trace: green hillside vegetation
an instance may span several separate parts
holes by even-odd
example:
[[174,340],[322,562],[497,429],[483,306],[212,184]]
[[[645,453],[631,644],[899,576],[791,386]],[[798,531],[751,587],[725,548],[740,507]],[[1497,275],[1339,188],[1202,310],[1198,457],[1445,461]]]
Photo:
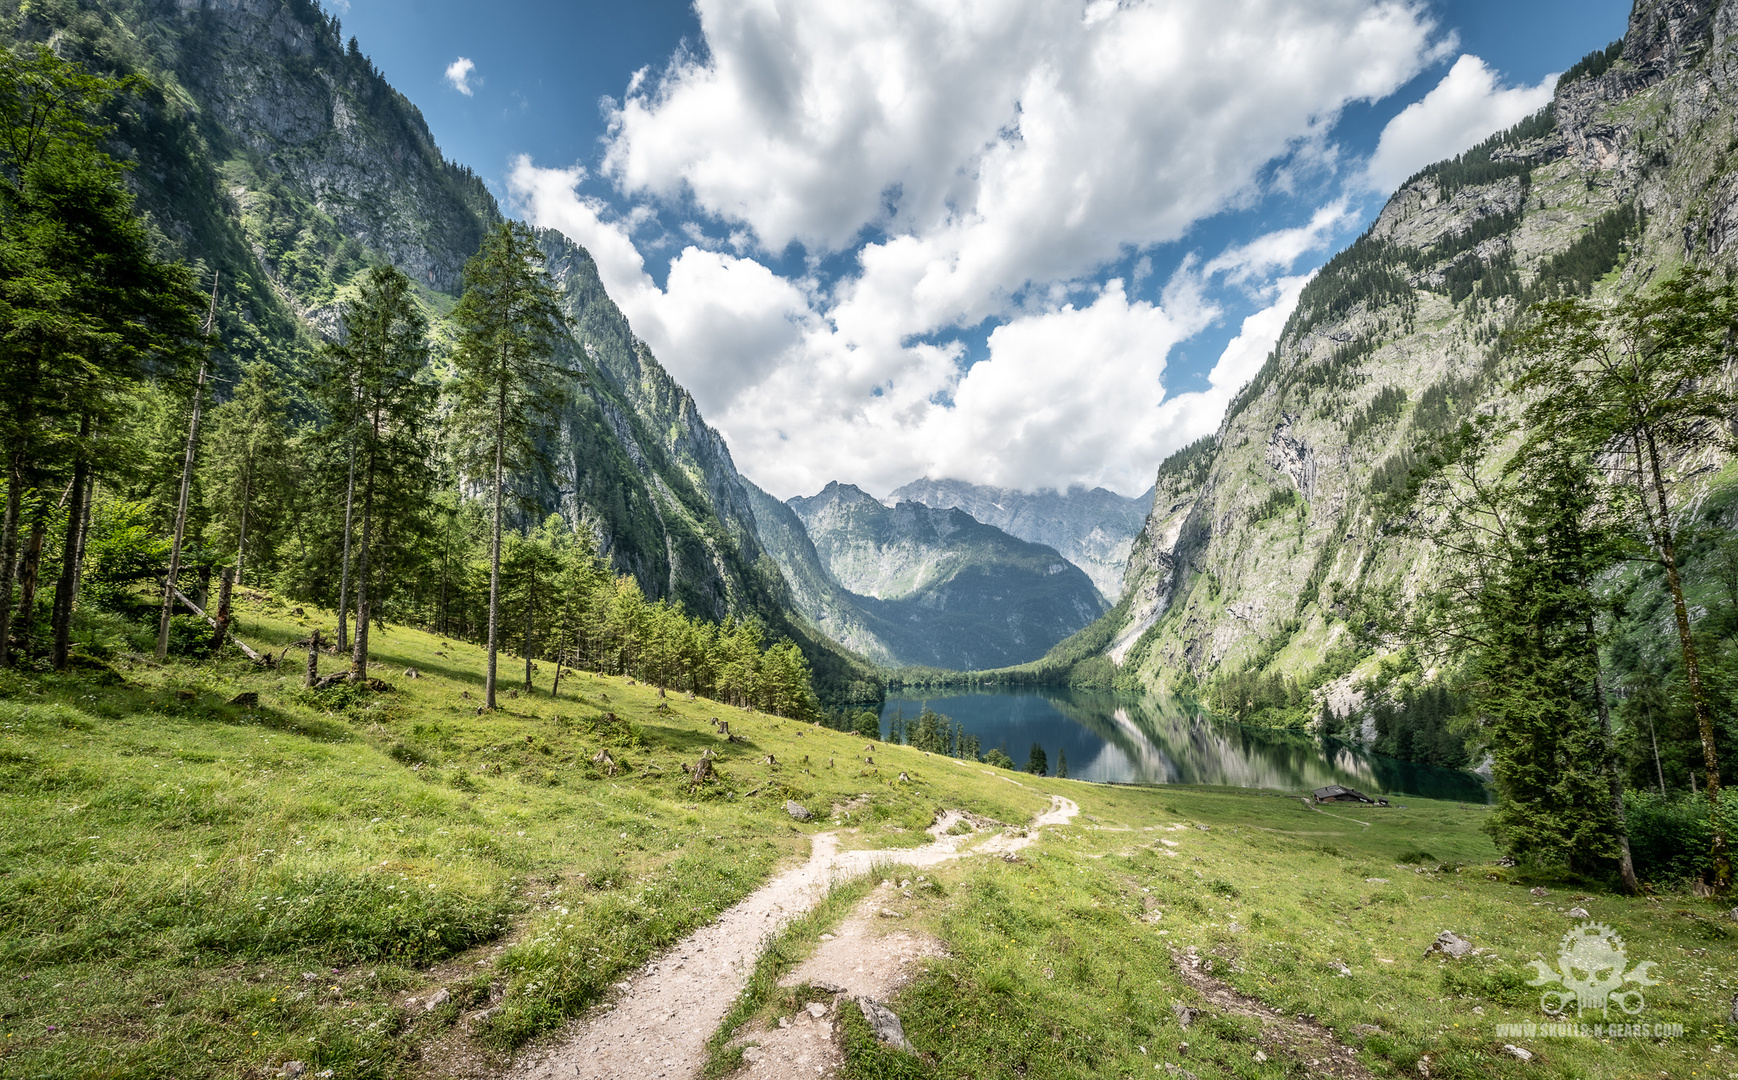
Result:
[[[449,318],[464,288],[463,267],[503,218],[480,178],[443,156],[416,107],[390,86],[333,15],[310,0],[289,0],[266,16],[250,8],[165,6],[148,0],[0,4],[0,35],[22,52],[47,41],[75,69],[122,81],[118,94],[90,105],[88,121],[109,132],[100,144],[127,168],[126,181],[154,254],[189,267],[200,290],[219,280],[205,424],[214,445],[201,451],[188,517],[190,595],[203,600],[242,546],[242,519],[250,521],[243,578],[328,607],[340,603],[346,446],[331,437],[330,410],[309,399],[309,370],[373,267],[394,265],[412,279],[416,304],[429,324],[429,362],[420,378],[443,393],[433,418],[432,496],[392,519],[371,597],[383,617],[475,635],[475,582],[460,570],[481,538],[461,439],[453,426],[455,326]],[[516,472],[507,530],[525,536],[558,512],[573,530],[588,530],[615,572],[632,574],[650,599],[669,601],[697,619],[754,621],[803,650],[819,694],[830,704],[879,701],[883,690],[871,665],[839,648],[795,613],[786,585],[759,549],[735,472],[687,397],[637,339],[603,288],[588,253],[546,230],[536,238],[572,329],[554,359],[592,377],[561,396],[559,422],[539,432],[539,468]],[[169,533],[191,404],[194,363],[135,382],[125,425],[98,425],[129,448],[94,474],[103,498],[141,506],[129,525]],[[67,468],[21,482],[23,546],[39,524],[35,491],[66,486]],[[239,430],[267,430],[270,448],[257,475],[231,468]],[[230,400],[246,390],[253,394],[245,424]]]
[[[21,1076],[264,1075],[289,1058],[356,1077],[438,1076],[456,1048],[489,1061],[609,996],[611,983],[760,884],[822,829],[846,828],[849,844],[901,848],[947,806],[1020,825],[1061,792],[1084,812],[1015,861],[972,859],[928,870],[905,925],[939,934],[949,951],[894,1001],[918,1056],[892,1054],[846,1023],[850,1076],[1121,1076],[1169,1061],[1202,1076],[1280,1076],[1300,1067],[1257,1022],[1206,1002],[1186,958],[1212,961],[1206,973],[1286,1016],[1305,1012],[1378,1071],[1417,1068],[1528,1076],[1492,1025],[1541,1019],[1526,957],[1552,955],[1572,902],[1622,933],[1632,959],[1659,963],[1644,1019],[1686,1025],[1684,1038],[1527,1041],[1554,1068],[1592,1077],[1680,1072],[1709,1053],[1738,965],[1714,905],[1686,897],[1623,900],[1533,871],[1500,868],[1480,827],[1489,809],[1408,799],[1406,809],[1308,808],[1278,793],[1110,787],[997,773],[904,746],[877,746],[866,765],[860,738],[588,671],[504,701],[500,712],[477,715],[485,664],[479,648],[399,626],[375,630],[375,650],[390,690],[303,689],[298,642],[330,619],[255,593],[239,604],[237,631],[255,647],[286,651],[284,671],[265,671],[237,657],[156,665],[128,645],[125,627],[107,619],[80,626],[81,662],[68,674],[8,672],[0,689],[0,1064]],[[1451,927],[1491,954],[1455,962],[1421,955],[1440,929]],[[733,1020],[796,1007],[760,982]],[[802,956],[799,933],[762,960],[775,968]],[[712,749],[714,777],[695,788],[689,770]],[[818,812],[798,825],[781,808],[791,798]],[[1172,1002],[1207,1010],[1184,1032]],[[452,998],[431,1011],[423,1005],[440,988]]]

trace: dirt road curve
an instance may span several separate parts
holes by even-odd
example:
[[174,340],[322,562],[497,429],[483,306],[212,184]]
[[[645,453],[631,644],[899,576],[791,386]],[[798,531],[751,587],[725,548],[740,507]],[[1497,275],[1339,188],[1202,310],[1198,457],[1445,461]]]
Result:
[[1025,835],[1003,833],[972,844],[979,834],[948,835],[963,815],[948,811],[928,830],[935,840],[921,848],[840,852],[836,833],[815,834],[810,858],[801,866],[784,872],[620,985],[620,998],[577,1022],[562,1043],[520,1062],[509,1075],[514,1080],[616,1080],[696,1077],[702,1064],[705,1044],[742,988],[767,938],[788,920],[811,908],[837,880],[865,873],[880,860],[924,868],[968,854],[1008,854],[1030,844],[1043,826],[1067,823],[1079,810],[1073,801],[1053,796],[1051,809],[1037,816]]

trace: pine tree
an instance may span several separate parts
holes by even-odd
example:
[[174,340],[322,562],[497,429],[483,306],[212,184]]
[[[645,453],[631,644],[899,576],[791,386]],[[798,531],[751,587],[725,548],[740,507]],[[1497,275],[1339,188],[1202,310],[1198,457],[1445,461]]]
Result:
[[1055,775],[1059,778],[1068,778],[1068,769],[1065,749],[1058,747],[1057,764]]
[[246,367],[231,399],[212,410],[202,489],[209,508],[211,540],[235,550],[235,586],[241,586],[246,579],[250,547],[260,549],[262,533],[268,552],[287,511],[291,478],[288,471],[290,432],[288,425],[286,392],[276,368],[266,361],[258,361]]
[[501,547],[507,472],[528,473],[538,461],[537,438],[552,421],[561,390],[560,377],[576,375],[553,362],[568,324],[532,233],[522,224],[507,221],[488,234],[478,255],[467,263],[464,274],[465,290],[451,317],[460,329],[456,361],[460,421],[478,434],[493,459],[488,464],[492,509],[485,707],[495,708],[501,577]]
[[1038,742],[1034,741],[1031,746],[1026,771],[1031,774],[1042,776],[1047,775],[1048,769],[1047,755]]
[[1695,451],[1718,446],[1730,452],[1734,443],[1728,427],[1738,402],[1729,378],[1722,378],[1738,328],[1738,287],[1693,269],[1647,293],[1630,294],[1609,307],[1573,298],[1540,305],[1538,322],[1517,342],[1531,362],[1516,388],[1534,393],[1526,420],[1535,437],[1576,442],[1604,455],[1614,468],[1607,470],[1629,486],[1628,497],[1610,500],[1624,512],[1664,573],[1671,600],[1688,694],[1703,747],[1716,888],[1733,883],[1728,844],[1718,810],[1721,779],[1713,716],[1679,566],[1676,488],[1668,461],[1691,459]]
[[[11,596],[21,561],[28,599],[33,594],[48,524],[40,509],[30,524],[30,537],[20,561],[19,534],[26,510],[31,488],[65,482],[67,510],[52,619],[54,664],[65,667],[93,484],[104,469],[125,469],[130,457],[121,422],[150,369],[173,370],[200,344],[198,296],[187,268],[158,259],[125,183],[123,168],[99,148],[106,131],[93,117],[126,83],[94,77],[40,45],[30,53],[0,52],[0,444],[6,457],[7,500],[0,532],[0,667],[9,662]],[[27,625],[33,603],[24,604]]]
[[372,578],[380,569],[371,559],[376,549],[375,525],[386,531],[404,517],[418,516],[432,500],[431,448],[425,425],[433,410],[434,386],[419,377],[427,361],[427,325],[417,305],[409,279],[393,267],[381,265],[361,279],[356,299],[344,312],[341,338],[325,347],[315,365],[317,395],[329,408],[335,434],[349,445],[360,520],[355,551],[356,624],[350,678],[358,682],[366,678],[369,629],[373,606]]
[[[1501,798],[1487,826],[1512,854],[1588,868],[1603,861],[1615,862],[1628,888],[1635,888],[1599,657],[1601,605],[1593,590],[1595,580],[1622,555],[1618,536],[1603,514],[1592,455],[1574,442],[1534,438],[1500,470],[1489,463],[1512,427],[1486,417],[1447,438],[1432,457],[1419,499],[1432,513],[1413,529],[1430,538],[1449,559],[1444,586],[1433,594],[1414,632],[1420,640],[1442,647],[1465,665],[1467,685]],[[1378,713],[1377,726],[1416,739],[1419,725]]]

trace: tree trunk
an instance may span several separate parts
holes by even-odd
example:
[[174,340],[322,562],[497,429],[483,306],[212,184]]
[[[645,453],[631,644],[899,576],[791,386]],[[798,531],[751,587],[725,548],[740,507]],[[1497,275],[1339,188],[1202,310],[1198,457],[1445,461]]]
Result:
[[[1613,813],[1619,829],[1619,873],[1625,892],[1636,896],[1641,891],[1635,872],[1626,819],[1622,780],[1619,773],[1612,733],[1607,697],[1603,687],[1602,672],[1596,661],[1593,683],[1601,728],[1603,765],[1607,775]],[[1588,621],[1588,634],[1592,637],[1593,627],[1591,617]]]
[[494,490],[490,585],[487,636],[487,667],[485,691],[485,708],[492,710],[496,707],[495,694],[497,670],[498,620],[502,528],[506,389],[504,379],[498,393],[495,439]]
[[[356,582],[357,618],[350,676],[353,682],[360,682],[366,679],[370,611],[368,589],[370,566],[372,494],[375,475],[375,456],[372,440],[367,455],[362,510],[361,538],[358,549]],[[378,435],[378,420],[373,435]]]
[[41,552],[46,535],[47,523],[46,511],[40,508],[34,517],[22,557],[21,592],[17,631],[20,653],[28,656],[34,631],[35,603],[38,588]]
[[[207,372],[206,364],[203,358],[193,398],[190,423],[178,496],[169,569],[166,577],[155,658],[160,662],[166,658],[170,618],[172,614],[174,594],[177,587],[202,401]],[[213,307],[215,303],[216,286],[214,277]]]
[[214,637],[212,649],[212,657],[220,655],[228,636],[232,619],[231,605],[233,581],[232,568],[224,567],[221,572],[217,613],[214,626]]
[[321,641],[321,636],[319,630],[315,630],[309,641],[304,686],[309,688],[313,687],[318,680],[318,658]]
[[13,588],[16,582],[18,551],[18,529],[22,512],[23,460],[22,450],[15,450],[10,456],[7,499],[3,526],[0,526],[0,669],[11,665],[10,635]]
[[525,674],[525,689],[527,694],[531,693],[533,688],[532,677],[532,645],[537,561],[534,550],[531,557],[530,576],[527,593],[524,644]]
[[1649,726],[1650,739],[1656,764],[1656,771],[1660,793],[1663,798],[1666,794],[1666,789],[1663,777],[1663,766],[1661,762],[1654,723],[1650,708],[1644,712]]
[[71,618],[76,595],[80,558],[83,548],[82,531],[86,516],[89,482],[89,466],[88,443],[91,432],[91,416],[87,413],[81,417],[78,448],[76,452],[59,579],[57,583],[51,619],[53,641],[52,648],[52,662],[55,670],[64,671],[69,663]]
[[[1719,819],[1718,808],[1720,773],[1711,712],[1703,683],[1678,566],[1666,492],[1657,445],[1650,430],[1646,435],[1647,465],[1659,516],[1655,529],[1657,543],[1672,597],[1675,621],[1684,662],[1686,679],[1703,749],[1706,784],[1710,808],[1711,852],[1714,863],[1714,887],[1722,891],[1732,883],[1732,872],[1727,839]],[[1638,476],[1643,462],[1638,461]]]
[[341,584],[338,608],[338,638],[336,647],[341,654],[346,648],[348,639],[347,632],[349,577],[353,506],[355,489],[356,453],[355,439],[353,435],[350,447],[342,549]]
[[453,514],[449,514],[448,526],[445,532],[443,547],[442,567],[439,599],[438,632],[444,636],[448,633],[448,585],[451,557],[451,537],[453,526]]
[[248,516],[251,500],[253,466],[250,461],[244,476],[244,483],[240,511],[240,520],[238,532],[238,549],[235,570],[235,583],[238,587],[242,584],[247,534]]

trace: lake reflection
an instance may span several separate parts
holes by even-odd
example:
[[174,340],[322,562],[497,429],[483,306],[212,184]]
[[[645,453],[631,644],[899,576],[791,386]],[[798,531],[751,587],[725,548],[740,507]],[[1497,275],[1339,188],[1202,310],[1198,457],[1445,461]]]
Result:
[[1033,742],[1044,748],[1053,773],[1060,753],[1066,756],[1069,777],[1100,782],[1151,784],[1194,784],[1298,790],[1338,783],[1367,792],[1484,803],[1490,796],[1480,778],[1470,773],[1415,764],[1372,754],[1358,747],[1297,733],[1245,727],[1217,721],[1175,700],[1100,692],[1048,688],[1011,690],[943,691],[923,697],[906,692],[888,698],[882,714],[884,734],[896,712],[914,719],[926,704],[980,738],[983,751],[1000,748],[1024,768]]

